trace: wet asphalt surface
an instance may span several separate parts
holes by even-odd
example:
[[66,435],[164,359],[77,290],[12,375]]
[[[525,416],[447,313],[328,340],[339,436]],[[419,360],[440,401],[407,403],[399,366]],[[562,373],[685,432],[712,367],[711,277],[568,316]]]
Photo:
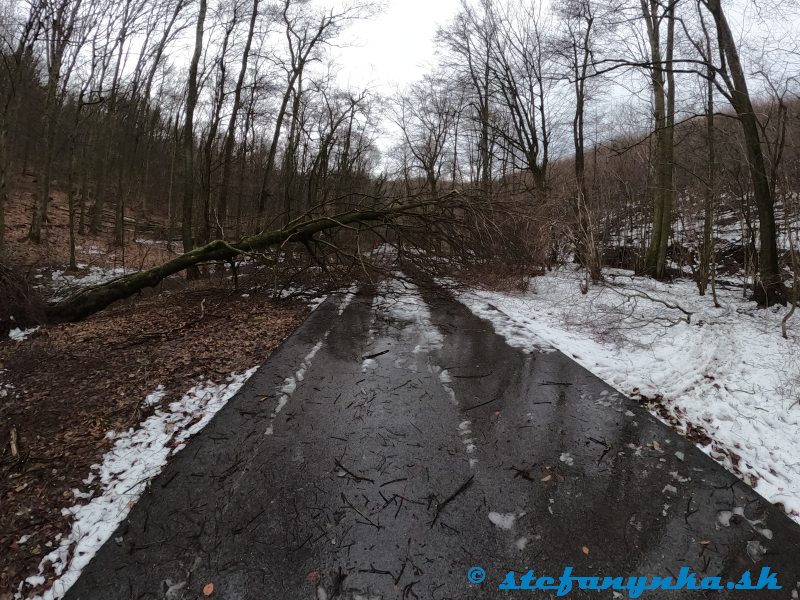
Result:
[[[646,592],[645,598],[794,598],[800,576],[800,527],[686,441],[558,351],[527,353],[511,348],[489,325],[452,300],[424,291],[441,344],[431,344],[428,334],[392,313],[390,298],[374,306],[371,294],[358,295],[340,315],[336,298],[322,305],[190,444],[170,462],[66,596],[69,600],[200,598],[204,584],[213,583],[215,599],[343,599],[548,598],[551,592],[500,591],[496,588],[508,569],[558,577],[566,565],[582,576],[676,575],[684,565],[701,574],[737,580],[743,571],[771,566],[784,589],[780,591]],[[283,385],[301,369],[306,370],[280,413],[273,417]],[[481,586],[468,583],[467,570],[482,566],[489,576]],[[612,598],[612,592],[572,591],[571,598]]]

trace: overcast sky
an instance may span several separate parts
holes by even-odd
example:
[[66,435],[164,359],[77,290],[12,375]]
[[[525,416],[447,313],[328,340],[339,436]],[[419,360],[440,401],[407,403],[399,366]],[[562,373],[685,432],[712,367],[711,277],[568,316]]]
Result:
[[370,87],[384,93],[390,93],[397,85],[402,86],[420,78],[427,66],[435,62],[434,49],[434,37],[438,26],[447,22],[456,14],[459,0],[386,0],[386,9],[374,19],[358,22],[348,29],[344,39],[354,45],[337,51],[339,56],[338,61],[342,69],[341,80],[357,88]]
[[[330,50],[340,70],[338,79],[341,86],[353,89],[368,89],[390,97],[396,89],[418,80],[437,63],[435,35],[439,27],[446,24],[457,14],[461,0],[383,0],[385,7],[376,17],[354,22],[338,40],[340,47]],[[798,6],[782,6],[782,11],[764,10],[759,3],[766,0],[729,0],[728,15],[740,44],[756,47],[753,57],[767,51],[769,69],[778,71],[777,75],[785,77],[787,68],[796,73],[798,58],[788,61],[784,56],[777,58],[771,53],[778,49],[785,52],[796,48],[796,42],[788,43],[787,36],[796,30],[799,21]],[[650,116],[648,82],[640,74],[624,81],[624,85],[605,85],[590,107],[590,122],[595,112],[602,113],[612,122],[604,126],[606,138],[646,127]],[[385,119],[377,146],[386,151],[396,140],[400,132],[395,125]],[[343,6],[350,0],[314,0],[321,6]],[[756,71],[761,65],[750,64],[751,56],[745,51],[747,72]],[[687,96],[698,92],[691,83],[682,93]],[[760,92],[761,82],[755,81],[751,84],[756,95]],[[624,131],[616,129],[623,124]],[[548,0],[540,0],[546,6]]]

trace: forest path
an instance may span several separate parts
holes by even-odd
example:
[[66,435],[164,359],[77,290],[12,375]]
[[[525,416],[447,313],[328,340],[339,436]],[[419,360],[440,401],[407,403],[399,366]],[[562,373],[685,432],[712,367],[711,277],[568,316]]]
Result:
[[[497,587],[509,569],[557,577],[568,566],[584,576],[676,575],[684,565],[699,573],[737,579],[744,570],[772,566],[785,590],[748,593],[757,597],[789,598],[800,577],[800,528],[689,443],[561,353],[545,348],[530,355],[510,347],[488,324],[451,299],[432,291],[402,290],[395,283],[395,294],[331,299],[316,310],[202,432],[167,466],[66,596],[71,599],[200,598],[206,584],[214,583],[214,597],[227,599],[425,599],[506,597]],[[476,566],[489,574],[481,585],[469,583],[466,572]],[[657,597],[704,598],[704,592],[659,592]],[[576,592],[574,596],[611,598],[611,592]],[[728,517],[741,507],[748,518]],[[716,597],[738,597],[737,592],[722,591]]]

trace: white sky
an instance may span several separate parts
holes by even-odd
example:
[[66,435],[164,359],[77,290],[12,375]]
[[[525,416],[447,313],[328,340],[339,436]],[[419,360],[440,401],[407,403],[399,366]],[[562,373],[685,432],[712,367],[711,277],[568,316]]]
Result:
[[[438,28],[447,23],[457,14],[462,0],[383,0],[384,9],[374,17],[352,23],[337,40],[337,46],[329,50],[337,66],[339,85],[355,90],[367,89],[385,96],[392,96],[396,90],[418,80],[438,62],[434,39]],[[766,0],[730,0],[728,16],[733,25],[740,43],[754,45],[763,51],[775,46],[787,51],[786,35],[795,30],[799,20],[798,11],[788,10],[778,15],[774,11],[760,10],[758,3]],[[622,109],[626,115],[621,121],[642,131],[647,127],[649,115],[647,105],[649,96],[646,79],[642,79],[635,90],[619,87],[606,87],[590,108],[613,114]],[[388,120],[384,120],[377,142],[379,147],[385,151],[398,139],[399,129]],[[334,6],[338,8],[349,4],[351,0],[313,0],[321,6]],[[786,58],[769,62],[774,67],[786,64]],[[612,127],[607,133],[611,137],[621,132]],[[634,123],[629,120],[633,117],[641,118],[641,122]],[[632,107],[642,107],[640,112],[631,112]],[[549,0],[538,0],[546,7]],[[753,92],[758,93],[758,85],[753,85]],[[796,49],[796,42],[788,45]]]
[[386,9],[374,19],[357,22],[349,28],[343,37],[342,42],[354,45],[333,52],[338,55],[337,61],[342,69],[340,77],[343,84],[358,88],[368,88],[387,94],[391,93],[397,85],[401,87],[418,79],[426,72],[426,66],[435,63],[434,48],[434,37],[438,27],[455,16],[460,0],[386,0]]

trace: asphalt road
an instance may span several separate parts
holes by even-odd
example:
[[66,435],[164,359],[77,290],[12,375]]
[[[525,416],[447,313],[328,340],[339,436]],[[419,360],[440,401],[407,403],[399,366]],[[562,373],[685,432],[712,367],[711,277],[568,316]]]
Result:
[[[432,323],[419,323],[392,308],[392,297],[373,303],[372,295],[358,295],[340,315],[337,300],[323,303],[202,432],[165,469],[67,595],[68,599],[199,598],[205,585],[213,582],[215,599],[333,599],[553,598],[555,592],[501,591],[497,589],[508,570],[558,577],[568,565],[580,576],[676,576],[686,566],[703,575],[737,580],[743,571],[772,567],[782,591],[662,591],[645,593],[645,598],[795,598],[800,577],[800,528],[749,488],[646,412],[557,351],[526,354],[507,345],[489,325],[452,300],[425,291]],[[571,598],[613,598],[611,591],[572,591]],[[469,583],[467,572],[479,566],[488,574],[482,585]]]

